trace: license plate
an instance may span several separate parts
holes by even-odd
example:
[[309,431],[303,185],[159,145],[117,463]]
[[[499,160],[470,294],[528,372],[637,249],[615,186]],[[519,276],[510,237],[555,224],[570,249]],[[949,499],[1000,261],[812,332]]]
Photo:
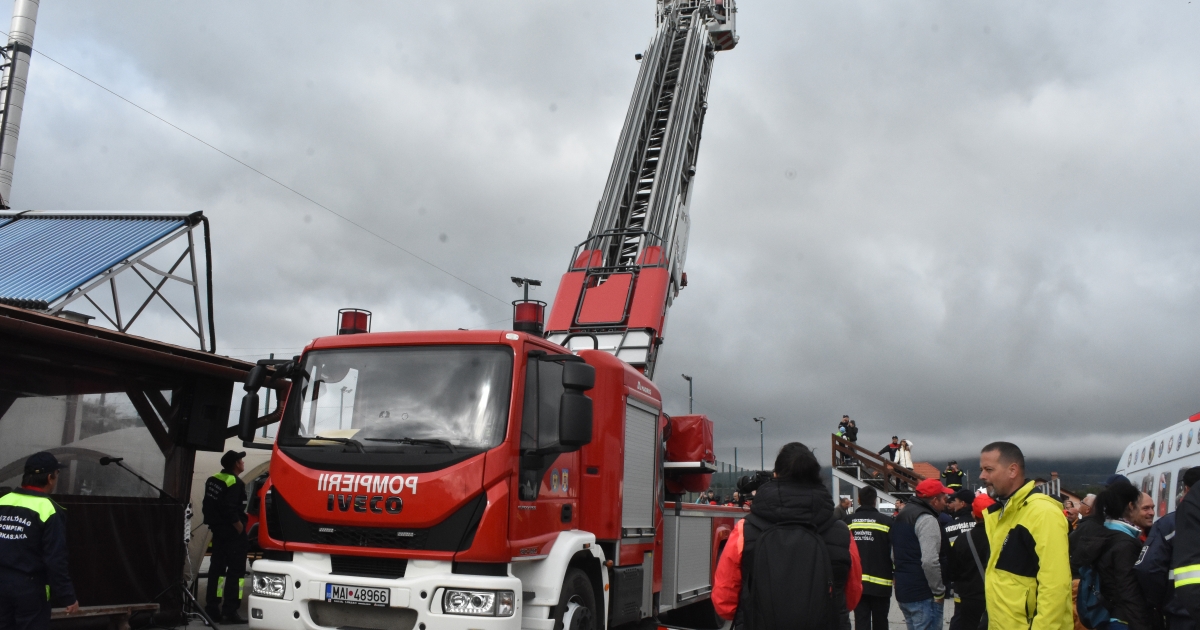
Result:
[[325,591],[325,601],[336,603],[347,603],[387,607],[390,603],[390,589],[384,588],[343,585],[327,583]]

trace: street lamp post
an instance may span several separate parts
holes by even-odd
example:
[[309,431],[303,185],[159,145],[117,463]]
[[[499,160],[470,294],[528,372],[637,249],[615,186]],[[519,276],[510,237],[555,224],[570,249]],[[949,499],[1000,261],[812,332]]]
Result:
[[686,380],[689,384],[689,414],[693,414],[693,380],[691,376],[685,374],[681,374],[682,378]]
[[765,446],[763,430],[766,419],[765,417],[756,417],[752,419],[760,426],[760,470],[765,471]]

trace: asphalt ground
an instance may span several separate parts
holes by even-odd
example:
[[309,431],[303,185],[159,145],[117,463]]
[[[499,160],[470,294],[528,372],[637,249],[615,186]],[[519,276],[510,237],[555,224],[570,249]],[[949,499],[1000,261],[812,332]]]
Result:
[[[889,630],[900,630],[905,628],[903,617],[894,599],[889,614]],[[635,626],[630,626],[630,630],[657,630],[668,627],[649,621]],[[953,613],[953,603],[947,601],[943,625],[947,628]],[[203,622],[198,620],[192,620],[188,625],[188,630],[202,630],[206,627]],[[236,624],[232,625],[219,625],[223,629],[228,628],[234,630],[241,630],[249,627],[245,624]],[[726,623],[724,630],[729,630],[730,625]]]

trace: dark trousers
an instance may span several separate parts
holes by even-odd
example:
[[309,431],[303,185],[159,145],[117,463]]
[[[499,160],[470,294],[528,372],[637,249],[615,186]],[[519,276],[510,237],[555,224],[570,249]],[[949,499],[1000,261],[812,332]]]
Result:
[[248,542],[244,533],[239,533],[230,525],[226,528],[214,529],[206,594],[206,610],[211,614],[219,613],[230,615],[238,612],[241,604],[248,550]]
[[982,597],[976,598],[962,598],[954,604],[954,612],[949,625],[949,630],[978,630],[982,619],[986,611],[986,600]]
[[0,574],[0,630],[45,630],[50,627],[51,605],[47,598],[47,587],[26,576],[14,576]]
[[863,594],[854,612],[855,630],[888,630],[888,616],[891,600],[891,596],[874,596]]

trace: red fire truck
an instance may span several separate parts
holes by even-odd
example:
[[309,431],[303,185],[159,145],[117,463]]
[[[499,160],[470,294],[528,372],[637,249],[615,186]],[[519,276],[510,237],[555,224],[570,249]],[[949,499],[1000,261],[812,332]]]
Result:
[[[652,377],[668,306],[683,285],[690,194],[714,53],[736,45],[734,0],[658,0],[656,36],[640,59],[641,69],[614,163],[588,239],[575,250],[543,332],[544,302],[515,301],[513,331],[370,332],[369,312],[347,309],[339,313],[339,335],[314,340],[293,361],[263,361],[250,373],[242,405],[241,435],[246,445],[272,448],[271,470],[251,505],[263,557],[253,565],[249,602],[251,628],[290,630],[300,628],[498,628],[577,629],[608,628],[707,606],[717,556],[742,509],[682,504],[681,493],[706,488],[713,468],[712,423],[703,416],[667,416]],[[265,385],[281,392],[279,409],[259,418],[259,391]],[[255,444],[256,428],[279,421],[273,446]]]

